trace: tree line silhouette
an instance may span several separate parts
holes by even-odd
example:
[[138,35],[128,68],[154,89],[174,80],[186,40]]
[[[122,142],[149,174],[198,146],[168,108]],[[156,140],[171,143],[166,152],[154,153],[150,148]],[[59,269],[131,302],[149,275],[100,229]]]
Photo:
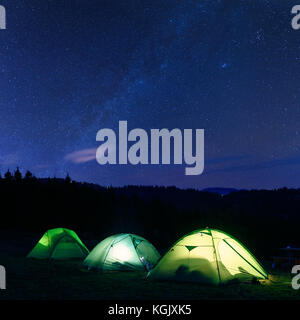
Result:
[[175,187],[139,186],[113,187],[102,187],[98,185],[73,181],[68,174],[64,179],[52,178],[37,178],[28,170],[23,177],[18,167],[13,173],[8,170],[2,178],[0,174],[0,200],[1,204],[0,219],[0,229],[9,230],[17,236],[23,232],[33,232],[42,234],[50,228],[63,227],[73,229],[84,239],[95,239],[99,241],[112,234],[124,232],[133,233],[143,236],[155,245],[161,253],[182,236],[197,229],[208,227],[220,229],[234,236],[260,257],[267,258],[275,254],[279,248],[288,246],[300,246],[300,234],[299,230],[300,216],[300,189],[253,190],[233,192],[227,195],[222,196],[216,193],[204,192],[191,189],[182,190]]

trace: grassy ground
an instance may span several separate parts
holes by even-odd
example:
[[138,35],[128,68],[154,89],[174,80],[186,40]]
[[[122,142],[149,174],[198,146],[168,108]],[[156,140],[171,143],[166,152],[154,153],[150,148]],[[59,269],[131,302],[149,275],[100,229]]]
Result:
[[[118,299],[123,300],[159,300],[190,299],[194,300],[205,299],[235,300],[266,299],[300,299],[300,290],[293,290],[291,286],[291,274],[281,272],[271,276],[272,282],[268,280],[260,284],[238,284],[220,287],[214,287],[191,283],[181,283],[162,281],[151,281],[145,278],[146,274],[142,272],[89,272],[82,268],[82,261],[53,261],[30,259],[25,259],[26,255],[33,247],[42,235],[36,234],[16,233],[12,231],[0,231],[0,265],[5,266],[7,275],[7,290],[0,290],[0,300],[24,300],[28,299],[55,300],[97,300],[101,299],[110,300]],[[90,249],[99,241],[84,241]]]
[[87,299],[91,300],[100,299],[110,300],[115,299],[123,299],[127,300],[136,299],[162,299],[166,300],[173,299],[239,299],[300,299],[300,292],[291,288],[291,274],[283,273],[271,276],[272,281],[266,281],[260,284],[238,284],[221,287],[211,287],[198,284],[155,281],[145,280],[145,273],[125,272],[89,272],[81,268],[81,261],[51,261],[27,259],[20,253],[8,254],[1,251],[0,256],[0,263],[6,267],[7,277],[7,290],[0,290],[0,299],[4,300],[49,299],[73,299]]

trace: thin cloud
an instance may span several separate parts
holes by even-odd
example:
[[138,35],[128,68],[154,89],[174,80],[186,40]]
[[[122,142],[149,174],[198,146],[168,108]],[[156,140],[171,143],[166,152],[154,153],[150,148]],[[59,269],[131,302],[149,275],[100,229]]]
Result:
[[84,163],[92,161],[96,159],[96,148],[88,148],[90,149],[86,149],[75,151],[66,155],[65,158],[67,160],[73,163],[78,164]]
[[0,156],[0,165],[13,165],[18,163],[19,159],[18,160],[18,155],[15,153],[9,153],[11,154],[1,155]]
[[52,167],[52,165],[48,164],[38,164],[34,166],[34,169],[44,169]]
[[232,162],[244,160],[249,159],[249,156],[247,155],[239,155],[235,156],[229,156],[225,157],[213,158],[206,160],[206,163],[209,164],[217,164],[227,162]]
[[277,159],[251,164],[239,165],[222,168],[209,170],[207,173],[228,172],[249,171],[266,169],[270,169],[275,167],[284,166],[300,165],[300,158],[299,156],[297,157],[293,157]]

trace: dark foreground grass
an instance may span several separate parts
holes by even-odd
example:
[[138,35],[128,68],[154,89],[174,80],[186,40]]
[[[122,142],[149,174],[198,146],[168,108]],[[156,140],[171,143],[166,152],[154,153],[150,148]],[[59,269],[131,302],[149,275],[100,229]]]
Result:
[[300,299],[300,292],[291,288],[291,275],[286,273],[271,276],[273,281],[268,281],[258,284],[237,284],[225,286],[214,287],[191,283],[181,283],[161,281],[151,281],[145,278],[146,274],[142,272],[89,272],[81,267],[82,261],[54,261],[27,259],[18,254],[12,255],[0,253],[0,263],[6,267],[7,277],[7,290],[0,290],[0,300],[25,300],[29,299],[48,300],[97,300],[101,299],[108,300],[120,299],[129,300],[161,299],[165,300],[178,299],[190,299],[194,300],[205,299],[217,300],[222,299],[246,300],[255,299]]

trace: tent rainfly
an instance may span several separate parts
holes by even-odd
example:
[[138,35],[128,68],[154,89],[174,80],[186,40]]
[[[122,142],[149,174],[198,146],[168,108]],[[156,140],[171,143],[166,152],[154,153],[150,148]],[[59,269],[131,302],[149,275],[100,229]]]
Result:
[[84,259],[88,255],[89,251],[74,231],[64,228],[56,228],[47,231],[42,237],[37,244],[27,256],[28,258],[47,259],[65,259],[80,258]]
[[109,237],[100,242],[90,253],[83,262],[83,265],[89,269],[114,270],[150,270],[156,264],[160,257],[160,255],[152,244],[142,237],[132,234],[118,234]]
[[240,242],[224,232],[213,229],[208,228],[197,230],[180,238],[161,259],[152,271],[148,272],[148,277],[154,279],[162,279],[197,282],[217,285],[235,281],[250,281],[254,279],[266,279],[268,274],[254,256]]

